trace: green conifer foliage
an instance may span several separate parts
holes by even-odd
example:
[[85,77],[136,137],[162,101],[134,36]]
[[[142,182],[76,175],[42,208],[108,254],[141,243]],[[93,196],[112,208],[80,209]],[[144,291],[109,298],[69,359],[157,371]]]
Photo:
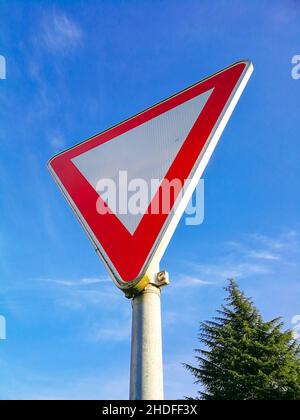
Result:
[[292,331],[282,331],[283,324],[280,317],[265,323],[251,300],[245,297],[235,281],[231,279],[225,289],[228,293],[227,302],[218,312],[218,316],[209,321],[200,323],[199,339],[202,349],[196,349],[197,367],[185,364],[186,368],[192,373],[201,387],[197,398],[207,400],[300,400],[300,346],[293,338]]

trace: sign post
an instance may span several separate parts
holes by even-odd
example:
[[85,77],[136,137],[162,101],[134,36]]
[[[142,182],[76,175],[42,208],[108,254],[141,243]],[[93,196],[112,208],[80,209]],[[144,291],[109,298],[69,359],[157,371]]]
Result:
[[132,328],[131,351],[130,382],[130,393],[129,398],[132,400],[163,400],[163,379],[162,346],[161,315],[160,288],[156,285],[148,284],[144,290],[132,298]]
[[131,352],[130,375],[130,381],[129,400],[163,400],[164,393],[163,384],[163,367],[162,344],[161,302],[161,288],[169,283],[169,278],[168,273],[164,271],[158,272],[158,264],[155,272],[151,274],[151,282],[141,292],[134,295],[131,300],[132,308]]
[[159,271],[159,264],[163,254],[209,160],[237,102],[253,71],[252,63],[246,60],[238,62],[182,91],[115,126],[53,157],[48,164],[50,172],[85,231],[116,285],[132,300],[132,339],[130,393],[130,399],[163,399],[162,351],[160,301],[160,287],[168,283],[168,273]]

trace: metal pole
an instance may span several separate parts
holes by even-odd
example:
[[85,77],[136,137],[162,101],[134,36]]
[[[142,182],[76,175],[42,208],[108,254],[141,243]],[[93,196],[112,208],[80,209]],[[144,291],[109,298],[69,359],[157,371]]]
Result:
[[130,382],[130,400],[162,400],[164,396],[163,393],[163,379],[162,346],[161,316],[160,293],[160,288],[150,283],[143,291],[132,298],[132,324],[131,357]]

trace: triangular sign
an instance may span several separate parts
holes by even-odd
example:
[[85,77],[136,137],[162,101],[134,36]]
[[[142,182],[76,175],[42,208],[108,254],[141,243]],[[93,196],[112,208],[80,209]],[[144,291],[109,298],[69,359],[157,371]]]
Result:
[[122,290],[136,287],[146,275],[149,266],[160,259],[229,118],[253,70],[252,64],[247,61],[240,61],[123,122],[53,157],[48,164],[50,171],[98,252],[116,283]]

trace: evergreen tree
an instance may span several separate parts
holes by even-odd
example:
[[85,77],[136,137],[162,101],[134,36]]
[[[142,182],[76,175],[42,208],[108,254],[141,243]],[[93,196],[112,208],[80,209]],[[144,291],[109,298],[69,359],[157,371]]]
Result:
[[228,293],[227,304],[222,306],[218,312],[218,316],[209,321],[200,324],[199,340],[204,347],[196,350],[197,367],[185,364],[186,368],[195,376],[196,382],[202,385],[202,389],[199,393],[198,399],[211,400],[300,400],[300,347],[293,338],[292,331],[282,332],[283,323],[279,317],[269,322],[264,322],[260,314],[254,306],[252,300],[248,299],[240,290],[236,282],[231,279],[225,289]]

